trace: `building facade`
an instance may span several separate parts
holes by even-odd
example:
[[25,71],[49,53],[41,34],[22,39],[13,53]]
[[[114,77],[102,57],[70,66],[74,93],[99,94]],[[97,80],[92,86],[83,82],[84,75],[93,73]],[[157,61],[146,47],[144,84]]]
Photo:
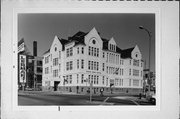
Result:
[[110,91],[118,93],[138,93],[142,91],[143,87],[143,65],[142,56],[140,51],[137,45],[135,47],[123,50],[118,47],[113,37],[109,40],[102,38],[94,27],[90,32],[86,33],[80,31],[73,36],[68,38],[68,40],[64,39],[60,39],[56,35],[51,46],[49,50],[44,53],[43,58],[43,80],[42,82],[43,90],[62,91],[82,93],[87,93],[91,83],[92,87],[94,93],[98,93],[102,87],[105,92],[110,92]]
[[[28,89],[34,90],[41,89],[42,85],[42,57],[38,57],[36,53],[32,55],[30,53],[27,48],[25,44],[24,39],[23,39],[18,42],[18,84],[19,90],[30,90]],[[37,42],[34,42],[35,46],[34,44],[36,50],[35,51],[37,52]]]

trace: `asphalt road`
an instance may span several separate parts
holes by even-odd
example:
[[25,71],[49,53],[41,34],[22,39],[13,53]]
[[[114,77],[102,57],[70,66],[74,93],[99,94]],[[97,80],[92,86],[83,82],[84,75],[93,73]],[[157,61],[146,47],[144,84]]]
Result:
[[[109,104],[118,105],[136,105],[141,104],[134,101],[125,99],[117,99],[112,97],[108,97],[104,96],[104,97],[97,96],[93,96],[92,98],[92,102],[89,101],[89,96],[87,95],[19,95],[18,98],[18,105],[22,106],[35,105],[33,106],[42,105],[105,105]],[[150,103],[144,103],[144,105],[148,105]]]

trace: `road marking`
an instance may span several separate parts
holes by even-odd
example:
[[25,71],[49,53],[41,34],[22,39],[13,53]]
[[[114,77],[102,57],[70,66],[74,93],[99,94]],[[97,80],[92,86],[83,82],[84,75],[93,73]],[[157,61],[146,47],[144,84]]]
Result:
[[106,102],[109,98],[108,96],[103,102]]
[[129,101],[131,101],[137,105],[139,105],[136,101],[132,100]]

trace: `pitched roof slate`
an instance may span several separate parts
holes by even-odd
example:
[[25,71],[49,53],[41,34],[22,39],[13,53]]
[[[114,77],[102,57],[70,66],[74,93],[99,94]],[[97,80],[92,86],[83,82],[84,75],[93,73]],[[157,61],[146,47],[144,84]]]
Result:
[[[87,33],[80,31],[78,32],[71,37],[68,37],[68,40],[64,39],[62,39],[58,38],[61,43],[63,47],[63,51],[65,48],[65,44],[72,42],[76,42],[75,43],[74,47],[75,46],[80,44],[85,45],[84,41],[84,37],[89,33]],[[131,53],[132,51],[135,47],[122,50],[123,49],[120,49],[117,45],[116,47],[116,52],[121,54],[121,58],[131,58]],[[101,38],[103,42],[103,50],[108,50],[108,43],[110,41],[104,38]],[[50,51],[50,48],[49,50],[44,53],[44,54]]]

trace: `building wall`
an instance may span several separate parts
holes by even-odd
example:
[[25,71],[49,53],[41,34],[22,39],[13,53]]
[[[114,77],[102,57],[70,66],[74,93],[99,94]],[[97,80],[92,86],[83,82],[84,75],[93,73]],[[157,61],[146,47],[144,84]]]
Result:
[[[141,65],[141,54],[137,46],[134,49],[131,54],[134,59],[128,58],[124,59],[121,58],[121,54],[116,52],[116,44],[114,39],[112,38],[109,42],[108,48],[112,50],[102,50],[103,43],[100,37],[95,29],[92,29],[85,37],[85,45],[81,44],[75,45],[75,42],[72,41],[71,43],[65,44],[65,48],[62,52],[62,45],[58,38],[55,37],[50,49],[50,52],[44,54],[43,63],[43,84],[44,90],[54,90],[56,87],[56,82],[58,88],[55,90],[64,91],[68,91],[77,92],[77,85],[80,91],[85,93],[90,85],[89,82],[93,80],[93,90],[97,90],[97,93],[102,87],[106,91],[110,91],[110,84],[113,80],[114,84],[111,88],[117,92],[136,92],[136,93],[141,91],[143,86],[142,84],[143,76],[140,75],[143,70],[142,66],[133,66],[133,59],[138,60]],[[98,56],[95,56],[89,55],[89,48],[93,49],[93,51],[98,49]],[[139,71],[139,76],[133,76],[133,69]],[[53,67],[53,61],[56,57],[58,60],[58,64]],[[53,73],[54,70],[58,70],[58,76],[54,76]],[[48,56],[49,62],[45,64],[45,59],[46,61]],[[45,71],[47,67],[50,69],[48,73]],[[72,51],[72,56],[67,56],[67,54],[71,54],[71,49]],[[89,70],[89,66],[93,61],[93,66],[91,65]],[[59,57],[59,53],[61,53],[61,57]],[[68,79],[68,83],[64,81]],[[129,72],[131,68],[131,75]],[[72,63],[72,70],[71,67],[71,61]],[[97,82],[97,76],[98,78],[98,85]],[[83,61],[83,67],[81,66]],[[96,68],[98,63],[98,69]],[[70,68],[67,70],[67,66]],[[103,68],[103,63],[104,65],[104,71]],[[104,57],[102,56],[104,52]],[[136,53],[138,55],[136,58]],[[104,76],[104,81],[102,80]],[[131,65],[130,63],[131,60]]]

